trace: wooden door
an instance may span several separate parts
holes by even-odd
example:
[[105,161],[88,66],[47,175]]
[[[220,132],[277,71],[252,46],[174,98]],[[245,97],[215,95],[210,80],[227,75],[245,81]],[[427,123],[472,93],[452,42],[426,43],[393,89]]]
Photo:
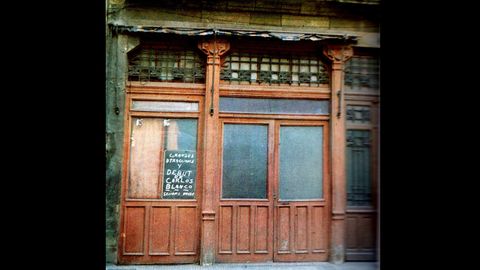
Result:
[[247,119],[222,119],[220,123],[221,136],[220,145],[221,169],[217,186],[219,202],[218,213],[217,262],[295,261],[327,261],[328,233],[329,220],[328,209],[329,191],[327,126],[325,122]]
[[275,136],[277,144],[275,151],[275,184],[274,229],[275,233],[274,250],[274,261],[326,261],[328,257],[329,203],[329,193],[328,132],[326,123],[314,121],[278,121],[275,126]]
[[218,212],[217,262],[249,262],[272,261],[273,255],[273,186],[272,182],[273,176],[273,146],[274,125],[272,120],[237,119],[222,119],[220,123],[220,134],[222,134],[220,151],[221,169],[217,189],[217,195],[219,199]]
[[[202,155],[200,146],[202,125],[199,121],[196,102],[203,103],[197,98],[195,102],[146,100],[137,102],[133,101],[132,109],[127,120],[125,161],[126,173],[124,177],[122,192],[122,205],[119,248],[119,263],[124,264],[185,263],[191,263],[198,262],[199,254],[201,183],[201,173]],[[195,112],[151,112],[157,110],[179,110]]]

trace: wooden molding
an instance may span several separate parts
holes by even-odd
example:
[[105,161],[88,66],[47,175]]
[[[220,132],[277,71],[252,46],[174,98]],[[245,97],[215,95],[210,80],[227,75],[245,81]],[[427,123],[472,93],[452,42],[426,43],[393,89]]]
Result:
[[230,49],[230,44],[228,41],[219,39],[220,40],[212,40],[201,42],[198,44],[198,48],[204,52],[207,56],[220,56],[222,55]]
[[336,62],[344,62],[350,59],[353,55],[353,49],[351,45],[343,45],[331,44],[324,47],[323,52],[326,57],[335,63]]

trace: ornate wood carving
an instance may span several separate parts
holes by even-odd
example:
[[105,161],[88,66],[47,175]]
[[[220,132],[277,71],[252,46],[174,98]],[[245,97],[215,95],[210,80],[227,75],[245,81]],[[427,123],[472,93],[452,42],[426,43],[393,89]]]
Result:
[[204,52],[207,56],[220,56],[222,55],[230,49],[230,44],[228,41],[219,39],[220,40],[213,40],[201,42],[198,44],[198,48]]
[[353,55],[353,48],[349,45],[327,45],[323,50],[324,55],[328,58],[334,62],[344,62],[351,58]]

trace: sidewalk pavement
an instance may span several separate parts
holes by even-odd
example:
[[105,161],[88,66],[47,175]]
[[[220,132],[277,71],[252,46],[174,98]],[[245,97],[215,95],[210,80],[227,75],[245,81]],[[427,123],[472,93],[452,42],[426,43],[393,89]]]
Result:
[[245,270],[243,269],[252,270],[268,270],[272,269],[289,270],[289,269],[296,270],[379,270],[379,262],[349,262],[341,264],[334,264],[326,262],[314,262],[310,263],[219,263],[209,266],[201,266],[197,264],[167,265],[122,265],[106,264],[106,270],[158,270],[162,269],[169,270]]

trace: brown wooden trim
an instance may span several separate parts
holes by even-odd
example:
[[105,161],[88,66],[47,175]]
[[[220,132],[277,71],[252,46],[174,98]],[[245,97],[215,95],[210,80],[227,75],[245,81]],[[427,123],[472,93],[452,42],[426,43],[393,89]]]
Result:
[[202,97],[194,96],[185,96],[171,95],[165,94],[162,92],[156,92],[154,93],[131,93],[129,96],[132,102],[133,101],[143,101],[141,100],[150,101],[187,101],[185,102],[194,101],[199,102],[204,99]]
[[220,83],[220,88],[219,86],[220,91],[239,91],[262,92],[275,92],[279,93],[284,92],[312,93],[331,93],[330,88],[328,84],[324,84],[320,86],[316,87],[296,86],[282,86],[266,85],[244,84],[232,84]]
[[376,98],[370,97],[366,99],[359,99],[359,97],[351,97],[348,99],[346,99],[346,105],[361,106],[372,106],[372,101],[378,99]]
[[373,208],[357,208],[359,209],[352,208],[348,207],[350,208],[347,208],[346,212],[347,214],[352,213],[377,213],[377,210]]
[[129,92],[131,93],[148,94],[158,93],[167,94],[177,95],[190,96],[204,96],[205,94],[205,90],[199,90],[195,89],[189,90],[181,89],[183,90],[166,89],[163,89],[159,88],[161,89],[153,89],[149,90],[145,89],[141,89],[137,91],[133,92]]
[[203,191],[202,212],[211,213],[207,219],[202,219],[201,226],[201,236],[202,238],[201,245],[200,264],[211,264],[215,260],[218,222],[216,212],[217,206],[215,194],[216,185],[215,180],[218,174],[218,166],[217,162],[218,156],[218,116],[220,65],[220,57],[229,50],[230,44],[227,40],[215,39],[203,40],[198,43],[198,48],[206,54],[207,58],[205,77],[205,103],[203,111],[204,121],[204,138],[202,142],[204,151],[204,162]]
[[131,81],[128,81],[126,89],[127,93],[143,93],[147,94],[152,93],[169,93],[183,95],[203,95],[205,91],[205,84],[201,83],[182,83],[160,82],[148,82],[144,83]]
[[148,117],[169,118],[179,118],[177,119],[186,118],[198,118],[200,113],[194,112],[195,113],[183,112],[136,112],[136,111],[130,113],[130,117]]
[[230,203],[239,201],[244,202],[269,202],[269,199],[264,199],[246,198],[238,198],[234,199],[228,198],[220,198],[220,204],[221,202]]
[[362,130],[372,130],[372,125],[370,124],[348,124],[347,122],[347,129]]
[[126,100],[126,105],[128,102],[129,110],[134,100],[135,101],[161,101],[196,102],[198,103],[198,112],[183,112],[167,111],[163,112],[145,111],[129,111],[131,117],[157,117],[194,118],[198,118],[201,114],[204,104],[203,97],[199,96],[191,96],[165,95],[164,93],[150,94],[137,94],[127,94],[128,98]]
[[130,142],[131,130],[130,128],[131,124],[130,107],[129,96],[127,93],[125,101],[125,110],[123,122],[124,122],[123,153],[122,167],[120,203],[120,211],[119,212],[120,216],[118,228],[119,228],[119,236],[117,258],[118,262],[122,262],[122,255],[125,254],[125,237],[126,231],[125,216],[124,218],[125,210],[125,205],[124,201],[126,197],[126,191],[128,176],[128,171],[127,171],[130,153]]
[[225,119],[223,118],[219,120],[219,127],[220,127],[225,123],[229,123],[248,124],[261,124],[268,125],[272,123],[273,121],[269,119],[255,119],[238,116],[237,118],[231,119]]
[[147,201],[141,200],[137,200],[135,201],[126,201],[124,202],[124,206],[130,206],[128,207],[137,206],[141,206],[166,207],[170,207],[172,206],[172,202],[176,202],[175,207],[190,207],[195,206],[198,204],[198,200],[193,201],[180,200],[176,201],[170,200],[151,200]]
[[379,92],[369,92],[365,91],[359,92],[361,91],[355,92],[349,91],[345,91],[345,99],[348,100],[357,100],[374,101],[378,101],[379,99]]
[[198,201],[198,199],[157,199],[146,199],[130,198],[126,198],[125,201],[125,203],[132,203],[139,202],[143,203],[148,202],[174,202],[178,203],[183,202],[187,202],[197,203]]
[[[301,119],[302,120],[288,120],[278,121],[279,125],[282,126],[321,126],[327,129],[328,123],[329,122],[317,120]],[[325,136],[326,134],[328,138],[328,136],[326,133]]]
[[330,98],[330,93],[303,93],[291,91],[289,92],[262,91],[255,92],[248,90],[220,90],[220,96],[225,97],[239,97],[262,98],[284,98],[307,99],[315,99],[326,100]]
[[307,120],[318,121],[327,120],[331,117],[328,115],[300,115],[284,114],[286,115],[278,114],[275,115],[271,114],[258,114],[236,113],[220,113],[220,117],[225,118],[239,118],[260,119],[280,119],[301,120]]
[[332,181],[331,190],[332,201],[331,244],[330,246],[331,254],[330,258],[333,263],[343,263],[345,254],[345,241],[346,225],[344,220],[346,204],[346,166],[345,162],[346,138],[345,118],[346,114],[344,82],[344,63],[353,56],[353,50],[351,46],[338,44],[330,44],[325,46],[323,52],[326,57],[331,60],[331,95],[332,99],[331,106],[331,118],[330,122],[331,126],[331,143],[331,177]]

